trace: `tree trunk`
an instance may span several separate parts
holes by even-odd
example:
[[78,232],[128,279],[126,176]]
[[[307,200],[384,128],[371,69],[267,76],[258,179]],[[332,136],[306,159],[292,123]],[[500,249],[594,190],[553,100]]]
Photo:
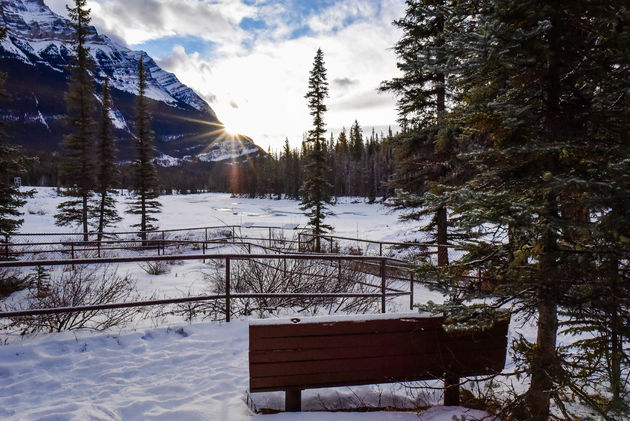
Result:
[[624,352],[623,347],[623,337],[619,333],[622,327],[620,321],[619,313],[616,308],[612,310],[610,327],[611,331],[610,340],[610,353],[608,359],[609,361],[610,383],[613,407],[622,407],[624,403],[623,401],[624,381],[622,374],[622,357]]
[[88,200],[87,194],[84,193],[82,197],[82,215],[83,235],[83,239],[85,242],[89,241],[88,230]]
[[606,260],[607,267],[605,273],[610,280],[610,295],[607,305],[606,314],[609,325],[609,331],[607,347],[605,352],[608,368],[608,372],[610,380],[611,398],[612,408],[622,408],[624,405],[624,382],[622,367],[622,361],[624,353],[623,344],[624,344],[623,323],[620,311],[624,310],[619,298],[624,296],[623,287],[623,281],[620,277],[619,272],[619,260],[616,256],[612,256]]
[[447,232],[448,223],[447,225],[447,211],[445,207],[441,207],[436,211],[437,229],[437,241],[439,245],[438,248],[438,266],[444,266],[448,265],[449,261],[448,256],[448,248],[443,246],[447,244],[448,239]]
[[549,418],[551,392],[553,388],[554,373],[557,369],[556,342],[558,326],[557,305],[553,290],[549,288],[542,288],[539,292],[538,312],[537,339],[531,360],[531,380],[529,389],[526,396],[526,401],[529,411],[529,419],[538,421],[545,420]]
[[147,235],[146,230],[147,232],[146,209],[146,200],[145,193],[143,190],[141,198],[141,238],[143,242],[142,245],[145,246],[147,245],[146,241],[147,239]]
[[[559,371],[559,361],[556,354],[556,350],[558,327],[558,298],[560,294],[558,287],[559,280],[555,271],[556,263],[557,240],[555,231],[550,227],[546,227],[543,232],[541,240],[542,252],[540,259],[538,286],[535,299],[538,314],[537,333],[537,339],[530,358],[531,374],[530,386],[525,396],[528,412],[527,419],[539,421],[548,419],[550,414],[550,402],[552,390]],[[551,195],[546,201],[546,220],[552,220],[557,215],[555,198]]]
[[99,242],[101,241],[103,236],[104,222],[105,204],[106,198],[106,194],[105,192],[101,192],[101,199],[99,211],[99,220],[97,234],[97,241]]

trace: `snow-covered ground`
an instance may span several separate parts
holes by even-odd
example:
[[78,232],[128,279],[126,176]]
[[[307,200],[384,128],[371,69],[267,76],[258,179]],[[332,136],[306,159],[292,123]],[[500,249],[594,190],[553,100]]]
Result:
[[[461,408],[440,407],[441,392],[429,389],[412,389],[399,384],[307,390],[303,394],[303,410],[308,411],[360,407],[393,407],[406,409],[410,412],[306,412],[299,414],[258,415],[255,411],[262,408],[283,409],[284,399],[282,392],[248,394],[248,320],[242,319],[228,323],[195,321],[191,325],[175,317],[158,321],[144,320],[123,328],[94,332],[85,330],[48,334],[12,336],[6,345],[0,347],[0,418],[12,420],[130,420],[322,420],[326,421],[427,420],[451,420],[455,416],[476,419],[488,414]],[[298,207],[298,201],[231,198],[227,193],[160,197],[164,207],[159,222],[161,228],[175,228],[252,223],[258,225],[304,224],[305,220]],[[369,205],[360,200],[345,198],[334,209],[337,216],[330,218],[337,234],[365,239],[407,240],[415,237],[411,227],[397,224],[397,215],[379,204]],[[189,261],[170,267],[167,275],[150,276],[136,264],[119,265],[118,272],[134,276],[141,294],[173,297],[201,291],[206,287],[202,274],[207,267],[202,262]],[[39,187],[35,196],[24,206],[25,218],[22,232],[69,232],[71,228],[54,226],[55,206],[62,200],[53,189]],[[440,300],[439,296],[422,288],[415,288],[414,301]],[[401,312],[408,311],[407,297],[389,304],[388,311]],[[116,229],[127,230],[135,221],[132,215],[123,214],[124,219]],[[414,409],[428,405],[439,405],[426,411]],[[10,298],[17,302],[24,296],[19,293]],[[123,212],[126,205],[120,200],[119,209]]]
[[[226,193],[203,193],[188,195],[169,195],[159,197],[163,211],[157,215],[160,229],[168,229],[211,226],[252,224],[261,226],[304,225],[307,219],[299,208],[299,200],[286,200],[235,198]],[[414,225],[408,224],[403,225],[397,220],[399,214],[380,204],[367,204],[364,199],[343,197],[332,209],[335,214],[325,221],[333,226],[336,235],[365,239],[389,241],[400,241],[418,238],[418,233],[413,232]],[[77,228],[54,226],[55,207],[65,199],[53,188],[37,187],[35,195],[23,208],[24,222],[20,232],[73,232]],[[117,196],[118,204],[117,208],[123,220],[111,230],[130,230],[132,224],[138,223],[138,216],[126,214],[128,196]]]
[[[323,413],[317,412],[298,414],[256,415],[253,408],[269,408],[282,409],[285,400],[282,392],[248,394],[248,325],[245,320],[227,323],[206,323],[128,331],[93,334],[88,332],[66,332],[27,338],[21,343],[0,347],[0,418],[7,420],[238,420],[285,420],[360,421],[393,420],[400,421],[423,420],[452,420],[453,415],[479,418],[484,413],[461,408],[436,407],[424,412]],[[402,385],[387,385],[307,390],[303,392],[303,411],[309,411],[366,406],[412,408],[418,405],[434,404],[439,401],[439,393],[425,391],[411,396]]]

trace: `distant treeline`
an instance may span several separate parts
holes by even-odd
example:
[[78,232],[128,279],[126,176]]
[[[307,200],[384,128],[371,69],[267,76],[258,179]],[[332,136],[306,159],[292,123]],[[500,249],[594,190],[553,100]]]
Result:
[[[210,162],[195,161],[172,167],[157,167],[162,191],[167,194],[172,193],[191,194],[203,192],[227,192],[255,197],[265,196],[299,198],[304,179],[304,167],[307,147],[303,141],[301,148],[291,148],[286,139],[283,150],[236,161]],[[389,130],[387,134],[372,132],[366,137],[356,121],[347,133],[345,129],[336,136],[331,136],[324,146],[330,170],[329,181],[333,187],[333,196],[360,196],[372,199],[393,195],[393,187],[388,183],[394,171],[395,165],[394,149],[396,136]],[[33,156],[28,161],[27,170],[22,176],[22,183],[26,185],[59,186],[57,165],[59,160],[58,153],[38,155],[25,151],[25,156]],[[120,174],[117,187],[128,189],[132,180],[132,166],[120,164]]]
[[[328,180],[333,187],[332,196],[362,196],[373,200],[377,197],[390,196],[394,190],[387,183],[394,171],[394,137],[390,130],[387,135],[372,132],[369,136],[364,136],[361,128],[356,121],[348,133],[343,129],[336,138],[332,135],[322,146],[327,159]],[[254,196],[267,195],[278,196],[283,195],[293,198],[300,198],[300,189],[304,182],[304,170],[308,147],[304,141],[301,148],[291,148],[287,139],[281,151],[240,163],[229,177],[230,183],[229,192]]]

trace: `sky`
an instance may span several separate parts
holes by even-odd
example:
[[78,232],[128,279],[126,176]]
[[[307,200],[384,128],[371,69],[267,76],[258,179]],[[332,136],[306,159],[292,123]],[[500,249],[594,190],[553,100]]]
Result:
[[[395,131],[397,117],[395,99],[391,94],[378,92],[379,83],[398,75],[393,47],[402,34],[391,23],[404,13],[404,0],[282,0],[88,0],[93,24],[98,31],[135,50],[145,50],[164,69],[171,72],[208,102],[229,131],[249,136],[261,147],[279,151],[286,137],[293,146],[299,145],[305,132],[310,129],[312,122],[304,97],[316,50],[322,48],[329,85],[328,112],[323,116],[327,127],[337,136],[342,127],[348,129],[356,118],[366,134],[375,126],[378,133],[391,125]],[[45,0],[55,12],[66,15],[64,6],[67,0]]]

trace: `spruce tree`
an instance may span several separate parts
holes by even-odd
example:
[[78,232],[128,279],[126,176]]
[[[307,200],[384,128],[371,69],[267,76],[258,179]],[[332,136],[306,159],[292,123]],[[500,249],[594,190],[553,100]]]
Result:
[[[537,324],[535,344],[521,338],[516,349],[520,371],[529,377],[529,388],[511,409],[514,419],[541,420],[551,418],[551,401],[569,418],[571,410],[563,403],[568,391],[610,419],[617,417],[600,397],[592,398],[592,370],[608,358],[608,376],[604,376],[613,396],[623,396],[618,379],[625,360],[623,342],[628,340],[626,315],[629,298],[627,258],[630,253],[628,227],[630,156],[629,125],[630,119],[626,96],[630,55],[627,29],[622,25],[624,10],[588,1],[557,2],[525,1],[460,2],[458,6],[471,8],[471,18],[464,21],[469,30],[454,34],[448,44],[461,46],[457,85],[462,94],[462,103],[455,112],[464,128],[458,139],[471,147],[463,156],[478,168],[472,179],[464,185],[443,189],[426,201],[452,205],[459,216],[454,222],[460,229],[482,233],[481,237],[463,244],[466,256],[438,272],[437,284],[449,295],[458,290],[458,298],[434,309],[447,310],[454,319],[458,313],[465,320],[474,312],[484,314],[490,307],[510,305],[513,312]],[[557,338],[565,322],[570,333],[589,331],[598,341],[579,341],[562,348]],[[483,297],[484,290],[495,297],[483,306],[461,307],[462,302]],[[483,290],[470,290],[470,274],[480,273],[484,282]],[[571,346],[580,348],[581,354],[571,354]]]
[[140,228],[141,238],[144,242],[147,238],[147,231],[154,230],[158,228],[153,224],[158,220],[153,215],[160,212],[161,205],[157,199],[159,195],[159,183],[156,169],[153,162],[155,155],[153,139],[153,133],[150,126],[151,119],[148,101],[145,95],[147,84],[147,77],[142,55],[138,63],[138,93],[136,100],[135,120],[134,127],[136,155],[134,165],[133,196],[128,213],[140,215],[140,222],[131,226]]
[[307,140],[307,163],[305,167],[305,181],[302,187],[301,209],[305,211],[315,240],[315,252],[321,252],[320,235],[333,229],[323,221],[333,213],[328,208],[331,204],[331,186],[328,179],[327,157],[323,149],[325,126],[323,116],[327,108],[323,101],[328,95],[328,85],[322,49],[317,49],[312,69],[309,77],[308,90],[305,97],[308,101],[309,112],[313,119],[313,127],[308,133]]
[[[455,139],[456,130],[448,123],[447,99],[453,100],[453,76],[458,58],[453,49],[453,43],[448,42],[461,28],[459,24],[461,17],[453,0],[408,0],[405,16],[395,21],[395,25],[403,31],[403,37],[399,40],[394,49],[399,59],[397,65],[403,75],[383,83],[379,89],[394,92],[397,97],[400,124],[406,129],[397,142],[397,152],[400,162],[393,179],[394,187],[401,189],[395,202],[397,208],[407,210],[402,220],[419,219],[430,213],[434,216],[421,230],[435,234],[433,239],[444,246],[449,242],[447,210],[448,203],[436,203],[430,208],[423,200],[423,195],[435,188],[436,183],[450,183],[462,179],[461,164],[456,160]],[[448,252],[446,247],[438,247],[438,263],[442,266],[448,264]]]
[[114,187],[118,174],[118,169],[115,162],[117,152],[113,132],[113,126],[110,114],[112,109],[112,103],[109,85],[109,78],[106,77],[103,84],[102,91],[102,100],[100,124],[98,132],[99,138],[97,166],[97,179],[96,184],[97,202],[93,208],[94,218],[94,225],[96,229],[98,237],[98,241],[101,241],[104,229],[121,220],[116,209],[116,201],[114,197],[115,192]]
[[344,196],[348,194],[348,189],[347,187],[349,182],[348,178],[349,172],[349,147],[348,138],[344,127],[339,134],[335,148],[336,161],[337,168],[336,172],[337,176],[337,180],[335,186],[335,193],[339,196]]
[[351,154],[353,161],[359,161],[363,153],[364,148],[363,135],[362,130],[357,120],[356,119],[350,129],[349,139]]
[[[23,222],[19,208],[25,204],[25,199],[29,194],[21,191],[13,183],[13,177],[24,171],[22,159],[16,148],[10,147],[7,143],[7,137],[1,125],[0,127],[0,241],[8,241],[8,238],[21,226]],[[0,99],[6,99],[7,95],[4,86],[6,78],[6,74],[0,74]],[[0,40],[6,36],[6,29],[0,28]]]
[[66,6],[70,20],[70,25],[74,31],[71,41],[73,53],[70,66],[70,80],[68,90],[65,96],[67,111],[66,120],[71,127],[73,132],[65,137],[63,143],[64,156],[59,168],[60,177],[65,188],[61,191],[63,195],[72,198],[61,203],[55,216],[56,225],[78,224],[82,229],[84,236],[84,241],[88,241],[88,231],[90,212],[90,201],[95,185],[94,139],[95,125],[93,117],[95,110],[94,81],[90,72],[93,68],[93,63],[86,45],[89,32],[90,10],[86,8],[86,0],[74,0],[74,7]]

